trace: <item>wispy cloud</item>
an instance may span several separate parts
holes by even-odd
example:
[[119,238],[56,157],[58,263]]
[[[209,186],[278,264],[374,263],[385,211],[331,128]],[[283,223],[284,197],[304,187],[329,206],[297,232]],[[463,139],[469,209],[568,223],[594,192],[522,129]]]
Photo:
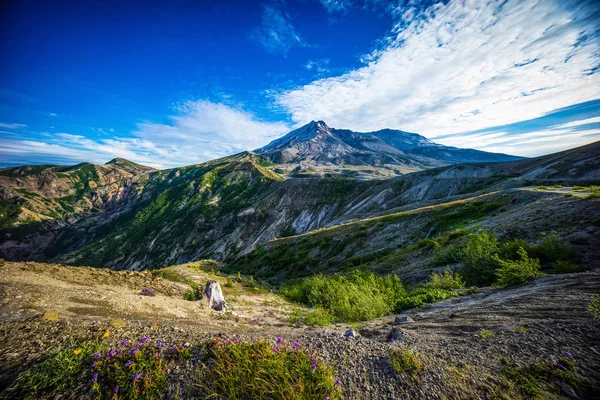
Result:
[[28,126],[24,124],[14,123],[1,123],[0,121],[0,128],[9,129],[15,129],[24,128]]
[[251,38],[264,48],[267,52],[286,56],[291,49],[295,47],[304,47],[308,45],[296,30],[288,14],[282,8],[277,5],[264,5],[261,23],[259,26],[255,27],[251,34]]
[[318,0],[329,13],[343,12],[347,12],[355,3],[351,0]]
[[324,74],[329,72],[329,66],[330,60],[325,58],[326,59],[310,60],[305,66],[305,68],[310,71],[312,71],[318,74]]
[[[425,9],[418,9],[410,2],[393,10],[398,22],[382,48],[364,57],[366,66],[339,76],[318,80],[302,87],[280,93],[276,102],[291,113],[292,119],[299,124],[315,119],[322,119],[332,126],[349,128],[366,131],[389,127],[419,132],[431,138],[509,124],[542,116],[551,111],[574,104],[600,98],[600,73],[595,72],[600,64],[600,40],[597,26],[598,4],[591,2],[576,2],[529,0],[501,0],[471,1],[465,0],[435,4]],[[458,146],[464,145],[458,138],[445,141]]]
[[170,117],[170,122],[165,124],[146,122],[139,124],[132,135],[111,138],[91,139],[81,135],[65,133],[48,134],[44,140],[20,140],[0,138],[0,153],[6,164],[15,165],[22,164],[32,159],[45,163],[86,162],[103,163],[115,157],[122,157],[147,165],[159,168],[173,167],[198,163],[212,159],[259,147],[269,141],[286,133],[290,129],[285,123],[270,123],[261,121],[252,114],[226,105],[202,100],[183,104],[177,108],[177,114]]

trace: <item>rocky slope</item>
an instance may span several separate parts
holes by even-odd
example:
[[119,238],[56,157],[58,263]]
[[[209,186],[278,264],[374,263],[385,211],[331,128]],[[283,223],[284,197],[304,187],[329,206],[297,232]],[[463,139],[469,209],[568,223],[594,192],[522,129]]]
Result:
[[[274,238],[299,234],[352,221],[469,197],[482,192],[549,184],[588,185],[598,182],[600,144],[596,143],[576,149],[538,158],[499,163],[467,163],[422,171],[387,180],[363,180],[332,178],[285,178],[264,158],[250,152],[196,165],[161,171],[152,171],[124,161],[114,161],[105,166],[81,165],[73,167],[25,167],[3,170],[0,179],[2,193],[8,194],[0,202],[4,210],[17,210],[17,215],[27,215],[35,210],[40,222],[23,223],[27,218],[2,219],[4,228],[0,233],[0,256],[10,260],[54,260],[80,265],[105,266],[120,269],[156,268],[203,258],[229,259],[237,257]],[[34,195],[24,196],[23,188]]]

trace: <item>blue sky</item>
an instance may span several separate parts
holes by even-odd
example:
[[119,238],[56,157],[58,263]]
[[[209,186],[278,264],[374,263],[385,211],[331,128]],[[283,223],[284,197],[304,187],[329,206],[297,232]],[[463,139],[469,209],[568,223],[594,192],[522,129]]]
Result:
[[333,127],[365,131],[388,128],[417,132],[443,144],[530,156],[544,154],[600,140],[600,5],[593,1],[511,0],[443,1],[319,0],[138,2],[128,1],[8,1],[0,5],[0,134],[0,166],[40,163],[72,164],[83,161],[102,163],[118,156],[161,168],[191,164],[261,146],[302,124],[321,119]]

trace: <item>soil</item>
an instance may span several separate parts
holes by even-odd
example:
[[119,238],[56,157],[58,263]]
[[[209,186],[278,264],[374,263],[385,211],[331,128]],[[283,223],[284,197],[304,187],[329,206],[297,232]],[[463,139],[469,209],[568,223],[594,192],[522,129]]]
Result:
[[[577,392],[582,399],[600,393],[600,320],[595,319],[585,310],[592,296],[600,291],[600,272],[559,275],[546,275],[527,285],[506,289],[483,288],[480,293],[453,299],[403,314],[412,316],[414,322],[394,326],[394,315],[352,326],[341,324],[325,328],[308,326],[296,327],[288,323],[288,313],[293,306],[272,293],[251,289],[237,282],[231,287],[225,286],[226,278],[187,268],[172,267],[179,274],[202,284],[210,278],[219,280],[234,313],[222,314],[209,311],[204,303],[182,300],[188,285],[153,277],[151,273],[121,272],[35,263],[7,263],[0,268],[0,391],[12,383],[19,372],[42,360],[49,352],[74,340],[96,337],[109,329],[111,342],[147,336],[173,343],[200,344],[223,335],[238,335],[242,341],[273,340],[280,335],[289,341],[298,341],[316,356],[333,365],[341,382],[345,399],[454,398],[518,398],[521,394],[503,378],[500,356],[522,367],[535,362],[548,362],[567,351],[575,357],[578,370],[587,383],[586,389]],[[422,359],[427,368],[417,376],[396,373],[390,366],[389,353],[405,344]],[[563,398],[559,388],[549,388],[544,398]],[[157,294],[153,297],[139,295],[143,287],[152,288]],[[356,338],[343,336],[350,327],[362,334]],[[494,333],[493,337],[485,339],[478,334],[483,328]],[[392,344],[388,338],[395,329],[398,341]],[[526,329],[526,333],[515,331],[516,325]]]

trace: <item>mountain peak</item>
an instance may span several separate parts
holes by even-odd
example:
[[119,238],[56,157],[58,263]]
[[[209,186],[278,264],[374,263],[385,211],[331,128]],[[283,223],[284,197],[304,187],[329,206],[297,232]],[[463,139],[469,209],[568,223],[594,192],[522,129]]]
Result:
[[117,157],[104,164],[109,165],[117,167],[131,173],[140,172],[145,172],[154,171],[154,168],[142,165],[123,158]]

